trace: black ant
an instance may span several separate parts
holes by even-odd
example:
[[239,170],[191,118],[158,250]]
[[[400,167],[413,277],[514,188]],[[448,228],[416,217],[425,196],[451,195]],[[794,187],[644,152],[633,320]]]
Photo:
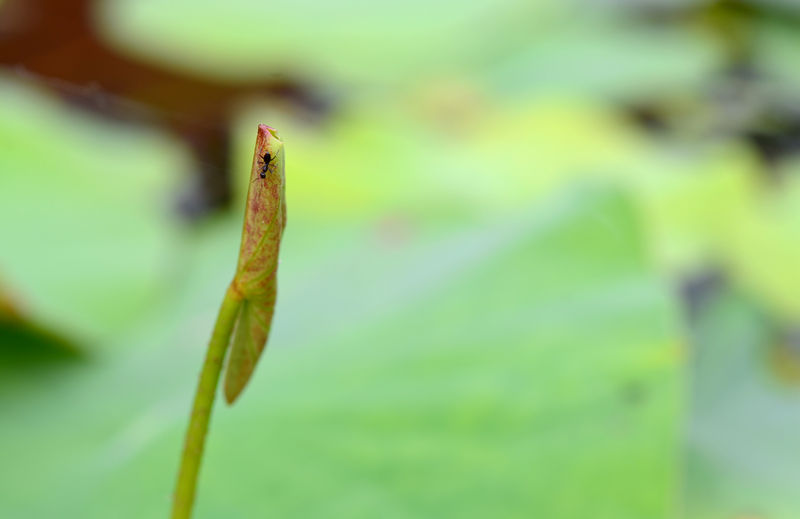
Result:
[[265,179],[268,171],[269,167],[273,160],[277,157],[277,153],[273,157],[269,152],[265,152],[263,156],[258,158],[263,160],[264,164],[260,172],[260,178]]

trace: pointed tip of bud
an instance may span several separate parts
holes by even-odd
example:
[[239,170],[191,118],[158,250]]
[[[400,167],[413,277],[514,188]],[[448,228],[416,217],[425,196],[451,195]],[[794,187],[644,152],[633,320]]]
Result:
[[276,129],[267,125],[263,124],[258,125],[259,136],[267,137],[270,136],[274,138],[279,139],[278,133]]
[[283,144],[275,128],[263,124],[259,124],[256,142],[256,155],[255,160],[257,161],[258,157],[263,156],[263,152],[268,152],[272,155],[278,154],[283,147]]

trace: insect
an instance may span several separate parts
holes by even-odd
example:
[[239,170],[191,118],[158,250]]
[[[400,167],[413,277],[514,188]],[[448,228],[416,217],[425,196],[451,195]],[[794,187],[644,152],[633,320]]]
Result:
[[265,163],[261,169],[260,174],[260,178],[265,179],[271,162],[277,157],[277,153],[274,157],[269,152],[265,152],[263,156],[259,158]]

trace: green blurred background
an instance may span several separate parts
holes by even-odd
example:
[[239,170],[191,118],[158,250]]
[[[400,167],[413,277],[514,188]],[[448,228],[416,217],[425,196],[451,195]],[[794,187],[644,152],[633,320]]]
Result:
[[[268,349],[238,404],[216,407],[199,486],[197,518],[587,518],[796,519],[800,465],[800,154],[800,9],[781,1],[492,1],[320,2],[106,0],[94,5],[94,28],[113,52],[188,76],[235,83],[288,77],[325,101],[313,114],[287,99],[243,95],[226,114],[232,152],[217,174],[229,182],[230,202],[189,214],[177,210],[198,165],[180,137],[157,125],[131,125],[63,103],[63,92],[85,87],[25,73],[25,67],[0,67],[0,516],[4,518],[165,518],[190,402],[216,311],[235,265],[256,124],[276,126],[286,146],[288,224],[281,253],[278,306]],[[99,84],[92,95],[112,95]]]

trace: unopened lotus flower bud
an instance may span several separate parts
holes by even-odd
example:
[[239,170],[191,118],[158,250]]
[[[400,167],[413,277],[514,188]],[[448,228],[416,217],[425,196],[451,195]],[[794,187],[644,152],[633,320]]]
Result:
[[238,267],[231,287],[242,296],[242,305],[237,316],[225,378],[224,388],[226,400],[231,403],[237,398],[249,380],[268,338],[276,300],[278,257],[282,235],[286,222],[284,157],[283,144],[274,129],[264,125],[259,125],[249,184]]

